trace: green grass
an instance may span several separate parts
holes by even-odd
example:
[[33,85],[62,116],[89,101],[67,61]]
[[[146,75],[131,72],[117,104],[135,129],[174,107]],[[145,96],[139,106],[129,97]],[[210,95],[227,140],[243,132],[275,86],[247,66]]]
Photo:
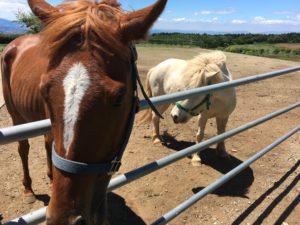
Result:
[[155,44],[144,42],[140,43],[138,43],[137,46],[140,47],[155,47],[170,48],[175,48],[173,47],[180,48],[196,48],[196,46],[186,45],[179,45],[163,44]]
[[[298,49],[293,49],[276,45],[268,44],[252,44],[248,45],[232,45],[225,48],[219,48],[219,50],[223,50],[224,51],[237,53],[250,55],[267,57],[272,58],[287,60],[300,62],[300,50]],[[195,48],[195,46],[181,45],[156,44],[152,44],[144,42],[143,43],[139,43],[138,46],[143,47],[154,47],[175,48],[173,47],[180,48]],[[0,52],[2,52],[6,45],[7,44],[0,44]]]
[[[225,48],[217,48],[220,50],[230,52],[243,54],[273,58],[287,60],[300,62],[300,50],[288,48],[286,47],[277,46],[272,44],[250,44],[248,45],[232,45]],[[195,46],[181,45],[156,44],[152,44],[145,42],[137,44],[140,47],[155,47],[172,48],[176,47],[177,48],[195,48]]]
[[2,52],[6,45],[7,44],[0,44],[0,52]]
[[300,61],[300,50],[298,49],[294,49],[283,47],[277,46],[270,44],[251,44],[249,45],[232,45],[225,48],[221,48],[221,50],[231,52],[250,55],[267,57],[281,59],[296,61]]

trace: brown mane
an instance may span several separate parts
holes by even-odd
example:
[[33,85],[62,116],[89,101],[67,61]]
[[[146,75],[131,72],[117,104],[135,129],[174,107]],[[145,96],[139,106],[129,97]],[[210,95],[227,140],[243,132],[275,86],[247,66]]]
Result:
[[58,6],[58,10],[51,12],[51,16],[47,20],[44,29],[41,34],[41,45],[44,46],[44,51],[49,58],[53,58],[62,48],[69,47],[73,50],[79,49],[83,50],[87,49],[97,54],[101,51],[111,55],[112,54],[117,54],[122,55],[124,52],[124,46],[120,42],[120,38],[118,34],[120,27],[120,16],[124,14],[120,7],[119,3],[115,0],[104,0],[99,3],[95,0],[79,0],[75,2],[66,2]]

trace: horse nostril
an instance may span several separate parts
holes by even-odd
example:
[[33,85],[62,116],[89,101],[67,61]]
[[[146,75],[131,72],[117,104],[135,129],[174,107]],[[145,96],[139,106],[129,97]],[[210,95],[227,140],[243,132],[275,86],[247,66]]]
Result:
[[79,216],[73,221],[75,222],[71,224],[73,225],[87,225],[87,221],[81,216]]

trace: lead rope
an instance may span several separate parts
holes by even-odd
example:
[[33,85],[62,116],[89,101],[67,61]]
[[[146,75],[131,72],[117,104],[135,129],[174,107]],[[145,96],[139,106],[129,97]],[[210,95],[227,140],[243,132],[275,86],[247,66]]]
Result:
[[133,43],[130,47],[132,55],[132,57],[131,57],[133,61],[132,60],[133,73],[135,74],[136,78],[137,81],[143,96],[149,105],[152,110],[159,118],[164,119],[164,118],[158,111],[149,98],[147,94],[144,89],[142,82],[141,82],[137,67],[136,63],[137,61],[138,56],[137,53],[136,48],[134,44]]

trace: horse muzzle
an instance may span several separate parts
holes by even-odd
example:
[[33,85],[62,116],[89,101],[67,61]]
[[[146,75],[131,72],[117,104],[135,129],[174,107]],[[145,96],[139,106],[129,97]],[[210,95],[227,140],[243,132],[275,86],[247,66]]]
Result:
[[67,219],[67,221],[58,221],[51,218],[47,218],[47,220],[46,224],[49,225],[90,225],[90,223],[82,216],[75,216],[72,218]]

